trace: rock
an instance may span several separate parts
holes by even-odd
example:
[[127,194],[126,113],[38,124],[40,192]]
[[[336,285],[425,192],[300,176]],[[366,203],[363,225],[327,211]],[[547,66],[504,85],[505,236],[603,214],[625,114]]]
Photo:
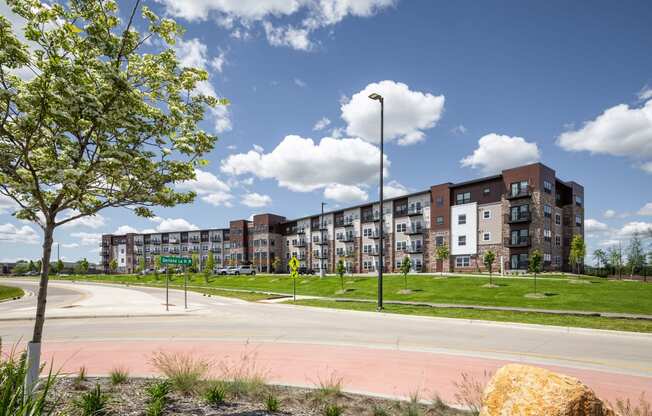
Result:
[[613,410],[596,397],[594,392],[575,378],[560,374],[541,368],[517,364],[509,364],[498,370],[485,389],[483,395],[483,406],[479,416],[616,416]]

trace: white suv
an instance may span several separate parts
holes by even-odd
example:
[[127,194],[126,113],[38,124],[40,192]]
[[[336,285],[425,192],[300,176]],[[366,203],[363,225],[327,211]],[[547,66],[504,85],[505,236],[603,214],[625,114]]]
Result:
[[242,266],[238,266],[236,271],[235,274],[238,275],[242,274],[243,275],[255,275],[256,273],[254,269],[249,265],[244,265]]

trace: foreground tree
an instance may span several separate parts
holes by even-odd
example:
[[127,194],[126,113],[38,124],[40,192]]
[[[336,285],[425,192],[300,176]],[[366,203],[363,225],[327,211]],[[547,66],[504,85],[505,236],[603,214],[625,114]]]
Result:
[[593,253],[593,257],[596,262],[598,269],[600,269],[607,266],[608,262],[607,254],[604,250],[600,249],[596,249]]
[[65,267],[63,261],[60,259],[59,259],[56,264],[56,273],[61,273],[63,272]]
[[483,257],[483,262],[489,273],[490,277],[490,283],[489,281],[490,286],[493,286],[492,277],[493,265],[495,261],[496,256],[494,252],[491,250],[487,250],[489,251],[486,251]]
[[346,271],[346,268],[343,260],[339,258],[339,260],[336,267],[336,272],[339,277],[340,277],[341,283],[341,287],[342,293],[344,290],[344,275]]
[[583,264],[586,253],[586,246],[583,238],[579,234],[575,234],[572,239],[571,242],[569,257],[569,261],[571,268],[574,266],[577,274],[580,274],[581,270],[581,265]]
[[[436,247],[435,253],[435,257],[437,261],[441,261],[442,263],[448,259],[449,257],[449,249],[447,244],[443,244],[441,245]],[[441,274],[443,277],[443,263],[442,266]]]
[[109,267],[111,274],[115,274],[117,270],[118,266],[117,260],[115,258],[109,261]]
[[[25,19],[24,38],[15,34],[11,24],[4,16],[0,16],[0,192],[18,204],[17,218],[34,222],[43,229],[42,269],[33,336],[28,346],[31,381],[35,377],[38,366],[46,303],[49,265],[54,231],[57,227],[85,216],[91,216],[108,207],[132,207],[138,216],[152,216],[151,206],[171,206],[192,201],[194,193],[177,193],[169,185],[194,178],[194,168],[203,154],[211,150],[217,138],[197,128],[207,107],[226,102],[196,92],[197,85],[208,78],[206,71],[180,66],[172,46],[183,30],[174,21],[160,18],[136,0],[131,10],[120,14],[115,0],[71,0],[66,6],[53,2],[45,3],[35,0],[5,0],[15,14]],[[134,29],[134,21],[139,11],[142,16],[141,31]],[[31,80],[20,79],[16,73],[31,73]],[[143,53],[142,47],[157,48],[151,53]]]
[[272,263],[272,268],[274,273],[278,273],[281,264],[281,260],[279,258],[275,258]]
[[528,271],[534,275],[534,293],[537,294],[537,274],[542,271],[542,261],[543,257],[541,252],[538,250],[534,250],[530,255],[528,261]]
[[213,270],[215,265],[213,253],[209,252],[208,254],[206,263],[203,271],[205,283],[209,283],[210,282],[210,278],[213,272]]
[[620,245],[617,247],[611,247],[607,250],[609,259],[611,264],[613,268],[614,275],[619,274],[617,275],[621,276],[623,260],[622,262],[622,249]]
[[84,258],[77,263],[77,272],[80,274],[85,274],[87,273],[89,268],[89,264],[86,258]]
[[406,291],[408,287],[407,282],[407,276],[411,269],[412,265],[411,260],[409,256],[405,256],[401,262],[400,271],[404,278],[404,288]]
[[646,256],[643,249],[643,243],[638,233],[634,233],[631,239],[627,249],[627,265],[630,270],[630,277],[632,277],[636,271],[642,269],[645,264],[645,260]]

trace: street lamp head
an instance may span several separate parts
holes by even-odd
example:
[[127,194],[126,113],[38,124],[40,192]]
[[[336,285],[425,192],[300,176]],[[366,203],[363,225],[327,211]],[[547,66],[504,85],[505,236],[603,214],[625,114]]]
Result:
[[369,95],[369,98],[373,100],[383,101],[383,97],[379,94],[375,93],[373,93]]

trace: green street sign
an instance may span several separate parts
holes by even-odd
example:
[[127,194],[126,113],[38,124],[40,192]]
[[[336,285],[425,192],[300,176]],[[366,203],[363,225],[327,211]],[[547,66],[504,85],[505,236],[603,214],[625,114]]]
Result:
[[169,256],[162,256],[160,259],[161,264],[164,265],[182,265],[187,266],[192,265],[192,259],[190,258],[181,257]]

